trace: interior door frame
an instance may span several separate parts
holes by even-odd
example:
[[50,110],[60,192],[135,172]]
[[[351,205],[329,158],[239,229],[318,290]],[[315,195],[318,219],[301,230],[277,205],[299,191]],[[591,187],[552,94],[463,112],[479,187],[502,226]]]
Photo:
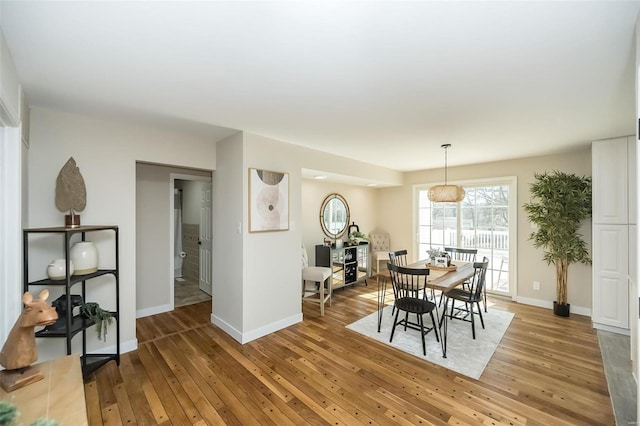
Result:
[[[175,281],[174,277],[175,257],[175,246],[174,242],[175,238],[174,211],[174,198],[175,180],[197,181],[200,182],[213,183],[213,174],[210,176],[203,176],[178,173],[170,173],[170,177],[169,194],[168,193],[170,210],[169,219],[170,238],[169,261],[169,279],[170,309],[171,311],[175,309],[175,303],[174,299],[175,295]],[[213,214],[213,205],[212,207],[212,216]],[[211,259],[211,266],[213,259]]]

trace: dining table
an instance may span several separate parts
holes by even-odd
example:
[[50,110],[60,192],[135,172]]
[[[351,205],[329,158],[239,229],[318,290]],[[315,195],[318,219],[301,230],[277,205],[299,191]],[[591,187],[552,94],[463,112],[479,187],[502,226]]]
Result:
[[[418,269],[429,269],[429,274],[426,287],[435,291],[440,291],[443,296],[446,292],[460,285],[472,277],[475,271],[473,262],[456,261],[452,261],[451,266],[446,267],[431,265],[428,260],[421,260],[404,266],[407,268]],[[390,277],[384,274],[378,274],[378,333],[381,329],[382,319],[382,311],[385,306],[386,300],[387,287]],[[448,321],[443,308],[443,311],[438,319],[442,339],[443,357],[446,358],[447,338],[447,325]],[[445,310],[447,304],[445,302]]]

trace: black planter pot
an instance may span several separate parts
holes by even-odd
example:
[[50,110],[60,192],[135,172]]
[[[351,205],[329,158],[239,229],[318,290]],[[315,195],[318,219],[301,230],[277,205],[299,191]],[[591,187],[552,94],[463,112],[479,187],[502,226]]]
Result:
[[553,303],[554,310],[554,314],[558,316],[565,317],[569,317],[570,313],[570,304],[560,304],[555,301]]

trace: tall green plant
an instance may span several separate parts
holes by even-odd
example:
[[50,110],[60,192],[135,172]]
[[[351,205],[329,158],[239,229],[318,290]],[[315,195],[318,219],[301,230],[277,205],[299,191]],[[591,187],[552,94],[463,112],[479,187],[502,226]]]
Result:
[[551,173],[535,173],[535,180],[530,186],[531,202],[524,205],[529,221],[537,226],[537,230],[531,233],[529,238],[533,243],[534,247],[544,249],[543,259],[556,267],[557,303],[567,305],[567,288],[568,266],[572,263],[579,263],[590,264],[591,260],[582,236],[578,231],[582,221],[590,217],[592,213],[592,198],[591,177],[581,176],[555,171]]

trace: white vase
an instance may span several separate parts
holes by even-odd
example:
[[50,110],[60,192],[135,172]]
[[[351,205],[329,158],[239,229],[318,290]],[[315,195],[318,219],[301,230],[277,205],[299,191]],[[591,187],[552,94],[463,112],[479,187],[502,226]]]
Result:
[[[66,264],[65,259],[55,259],[48,265],[47,270],[47,276],[52,280],[61,280],[66,279]],[[70,260],[69,265],[69,276],[73,275],[74,271],[74,264],[72,260]]]
[[73,262],[75,267],[75,275],[85,275],[93,273],[98,270],[98,252],[93,242],[87,241],[82,241],[74,244],[70,250],[70,258]]

